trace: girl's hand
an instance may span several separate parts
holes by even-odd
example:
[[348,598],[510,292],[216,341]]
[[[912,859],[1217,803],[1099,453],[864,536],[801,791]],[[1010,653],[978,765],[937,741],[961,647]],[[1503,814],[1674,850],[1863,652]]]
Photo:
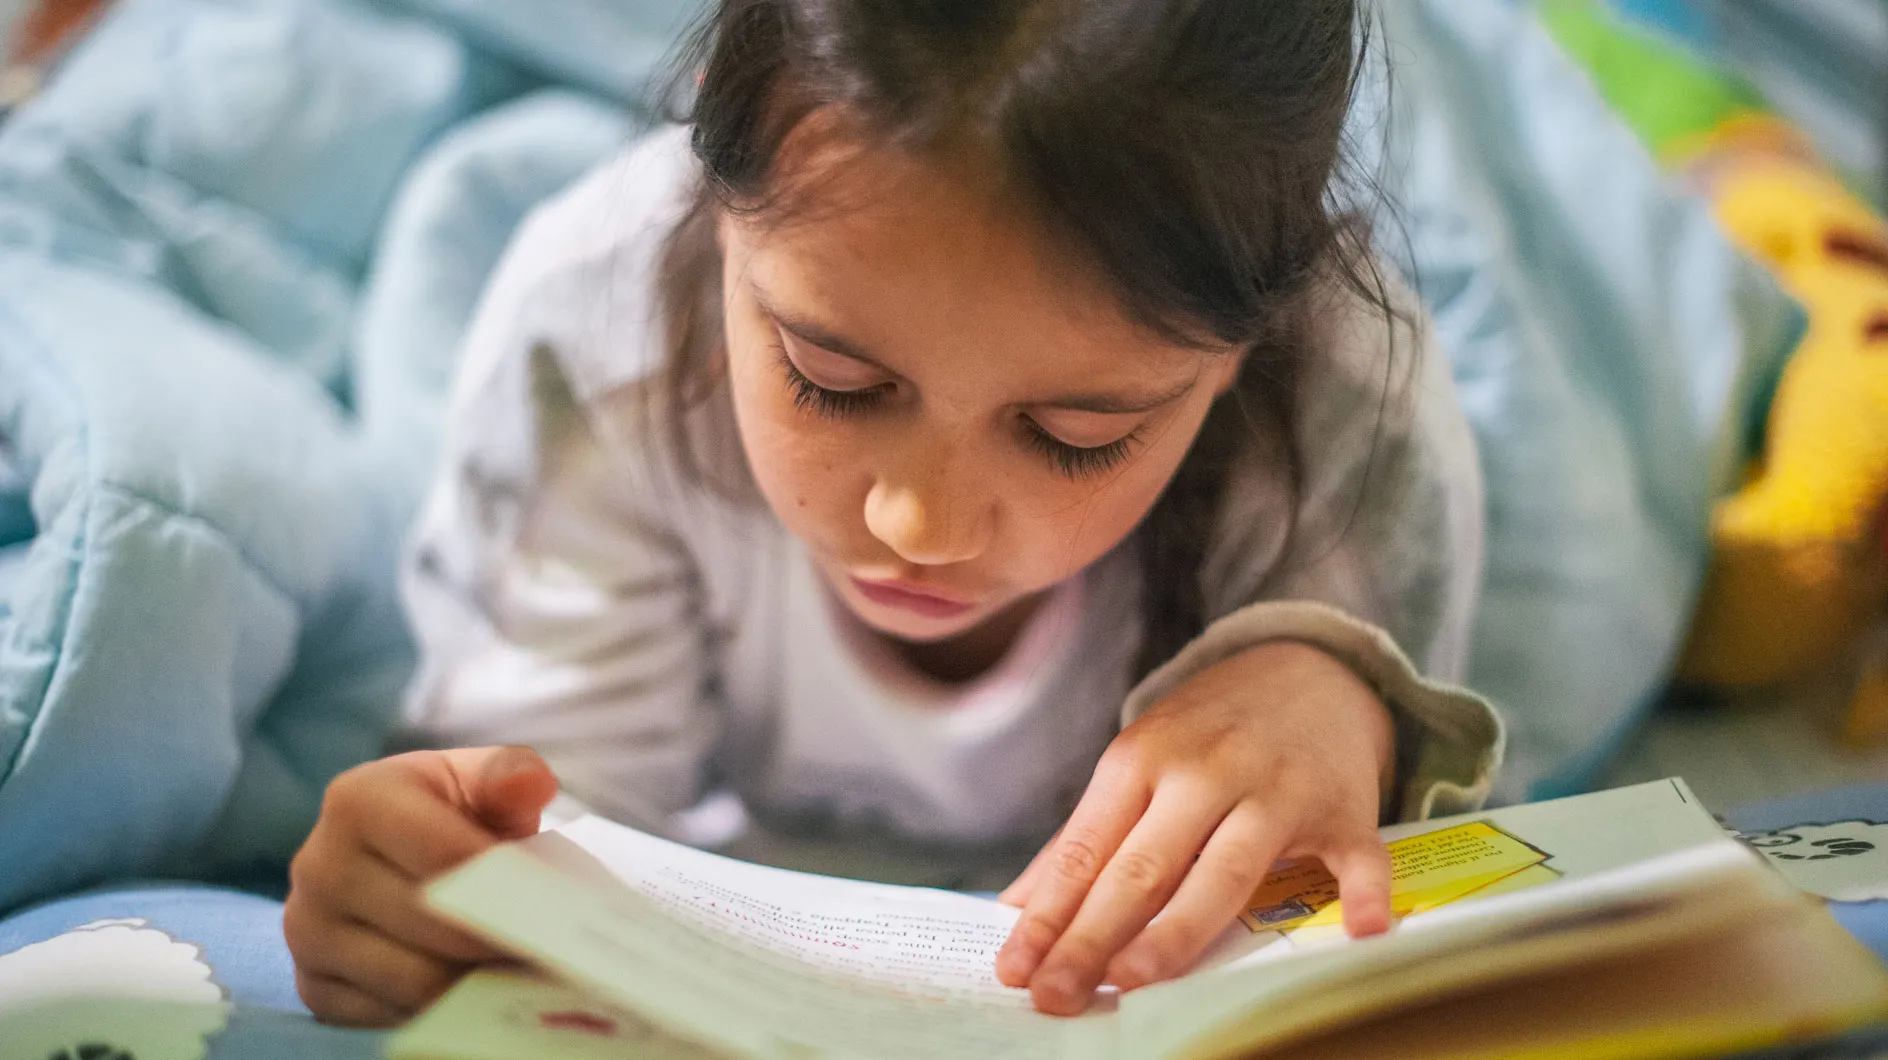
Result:
[[1038,1010],[1063,1016],[1081,1013],[1103,980],[1127,991],[1183,973],[1238,915],[1256,886],[1280,857],[1317,856],[1339,882],[1345,925],[1351,936],[1381,933],[1390,927],[1391,865],[1377,832],[1380,805],[1394,767],[1394,728],[1390,714],[1374,692],[1346,666],[1307,645],[1282,641],[1248,650],[1195,676],[1122,732],[1104,754],[1082,799],[1061,831],[1001,898],[1025,910],[997,957],[996,974],[1005,985],[1030,988]]
[[536,834],[543,809],[556,794],[557,781],[539,756],[525,747],[501,747],[406,754],[362,765],[338,777],[328,788],[318,822],[290,867],[291,890],[284,908],[284,934],[295,961],[297,992],[319,1020],[338,1025],[384,1027],[401,1023],[432,1002],[472,966],[502,957],[473,937],[434,918],[422,907],[421,888],[426,882],[500,842]]

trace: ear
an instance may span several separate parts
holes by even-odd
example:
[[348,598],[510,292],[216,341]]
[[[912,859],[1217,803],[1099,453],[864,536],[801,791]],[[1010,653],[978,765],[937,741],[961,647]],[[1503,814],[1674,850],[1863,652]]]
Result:
[[1223,396],[1232,390],[1236,384],[1249,350],[1242,349],[1235,352],[1218,356],[1213,360],[1210,370],[1219,374],[1214,381],[1215,399]]

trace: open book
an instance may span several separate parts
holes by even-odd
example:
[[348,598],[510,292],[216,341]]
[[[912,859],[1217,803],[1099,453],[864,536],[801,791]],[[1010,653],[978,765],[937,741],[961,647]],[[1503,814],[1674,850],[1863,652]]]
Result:
[[1383,830],[1395,863],[1394,906],[1403,919],[1388,936],[1353,941],[1342,935],[1332,879],[1315,863],[1280,865],[1197,968],[1181,979],[1118,996],[1104,988],[1086,1016],[1060,1019],[1035,1013],[1025,992],[1000,986],[992,967],[1018,911],[974,896],[827,878],[736,862],[590,817],[485,854],[430,888],[431,907],[522,958],[535,973],[475,972],[392,1041],[394,1060],[483,1060],[496,1057],[997,1058],[1478,1057],[1705,1056],[1819,1035],[1888,1015],[1888,972],[1827,915],[1736,842],[1677,780]]

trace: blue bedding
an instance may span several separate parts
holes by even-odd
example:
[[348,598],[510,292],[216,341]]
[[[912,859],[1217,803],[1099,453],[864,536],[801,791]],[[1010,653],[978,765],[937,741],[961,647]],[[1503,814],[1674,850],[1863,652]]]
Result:
[[[412,660],[393,596],[398,541],[431,466],[457,341],[486,274],[523,212],[628,141],[644,121],[635,103],[691,4],[685,0],[124,0],[41,96],[0,129],[0,911],[99,881],[161,872],[216,879],[280,865],[310,824],[327,779],[378,749]],[[1720,238],[1700,205],[1669,187],[1522,10],[1500,0],[1426,0],[1383,6],[1399,63],[1396,101],[1360,109],[1358,141],[1385,144],[1381,174],[1403,200],[1404,262],[1428,300],[1481,444],[1490,500],[1489,566],[1472,679],[1510,709],[1514,739],[1507,795],[1580,786],[1660,685],[1702,567],[1708,504],[1737,468],[1765,386],[1795,338],[1796,311]]]
[[1673,187],[1523,7],[1487,0],[1381,4],[1399,60],[1384,168],[1408,229],[1408,264],[1429,307],[1479,444],[1488,497],[1487,569],[1468,682],[1506,708],[1512,728],[1500,796],[1512,800],[1568,795],[1588,787],[1660,691],[1685,630],[1705,561],[1710,504],[1737,483],[1776,374],[1801,333],[1803,316],[1763,271],[1728,247],[1705,203]]
[[154,873],[241,878],[282,863],[311,824],[327,780],[378,751],[412,662],[393,588],[399,543],[427,472],[457,338],[491,264],[524,211],[632,137],[634,117],[623,107],[541,85],[542,78],[464,42],[447,24],[344,3],[129,0],[76,54],[49,91],[0,130],[0,528],[0,899],[0,910],[111,878]]

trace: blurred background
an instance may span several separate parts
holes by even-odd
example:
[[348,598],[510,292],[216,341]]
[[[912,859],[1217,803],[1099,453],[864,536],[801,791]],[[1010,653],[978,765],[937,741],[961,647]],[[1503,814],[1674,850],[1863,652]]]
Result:
[[[696,5],[678,0],[0,0],[0,716],[0,909],[98,880],[157,872],[224,876],[279,863],[305,833],[327,778],[378,751],[411,663],[391,585],[398,542],[429,472],[458,338],[489,269],[524,212],[630,141],[651,119],[650,84]],[[1487,584],[1470,683],[1505,706],[1514,729],[1504,800],[1539,798],[1678,773],[1718,809],[1888,781],[1888,159],[1888,0],[1389,0],[1381,47],[1352,124],[1354,145],[1385,188],[1385,249],[1423,293],[1480,443],[1490,498]]]

